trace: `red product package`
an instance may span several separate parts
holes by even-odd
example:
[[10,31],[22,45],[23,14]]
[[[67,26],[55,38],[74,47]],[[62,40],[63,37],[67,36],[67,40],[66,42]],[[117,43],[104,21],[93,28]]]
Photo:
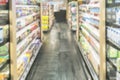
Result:
[[0,4],[6,4],[8,1],[9,0],[0,0]]

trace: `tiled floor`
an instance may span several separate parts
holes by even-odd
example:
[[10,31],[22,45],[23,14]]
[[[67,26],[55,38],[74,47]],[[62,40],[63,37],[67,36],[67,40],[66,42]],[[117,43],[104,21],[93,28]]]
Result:
[[26,80],[87,80],[82,66],[83,61],[82,60],[78,54],[78,49],[77,49],[72,35],[66,23],[55,23],[55,25],[49,33],[46,33],[45,38],[45,42],[44,42],[42,47],[30,72]]

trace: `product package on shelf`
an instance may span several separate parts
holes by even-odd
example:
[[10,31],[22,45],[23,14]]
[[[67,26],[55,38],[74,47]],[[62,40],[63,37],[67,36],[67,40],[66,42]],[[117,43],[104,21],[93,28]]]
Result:
[[8,10],[9,6],[8,5],[8,0],[0,0],[0,10]]
[[6,10],[0,10],[0,24],[3,25],[9,24],[9,20],[8,11]]

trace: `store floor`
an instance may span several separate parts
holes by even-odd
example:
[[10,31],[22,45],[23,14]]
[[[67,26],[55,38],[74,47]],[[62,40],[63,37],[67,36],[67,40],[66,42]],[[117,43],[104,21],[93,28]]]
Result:
[[83,62],[79,55],[78,54],[78,49],[76,47],[75,42],[72,35],[71,31],[68,29],[68,25],[65,23],[55,23],[55,24],[51,31],[47,33],[46,33],[45,37],[45,41],[42,46],[40,51],[30,72],[26,80],[87,80],[86,78],[82,64]]

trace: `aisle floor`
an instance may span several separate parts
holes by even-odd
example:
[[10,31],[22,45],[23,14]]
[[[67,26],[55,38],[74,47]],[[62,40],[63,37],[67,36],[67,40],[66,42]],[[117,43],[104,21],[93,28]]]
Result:
[[76,47],[75,42],[73,38],[73,36],[71,32],[68,28],[68,25],[65,23],[55,23],[54,27],[51,30],[51,31],[45,34],[45,40],[42,47],[41,48],[33,66],[26,80],[87,80],[86,78],[82,64],[83,62],[79,55],[78,54],[79,52],[77,48]]

